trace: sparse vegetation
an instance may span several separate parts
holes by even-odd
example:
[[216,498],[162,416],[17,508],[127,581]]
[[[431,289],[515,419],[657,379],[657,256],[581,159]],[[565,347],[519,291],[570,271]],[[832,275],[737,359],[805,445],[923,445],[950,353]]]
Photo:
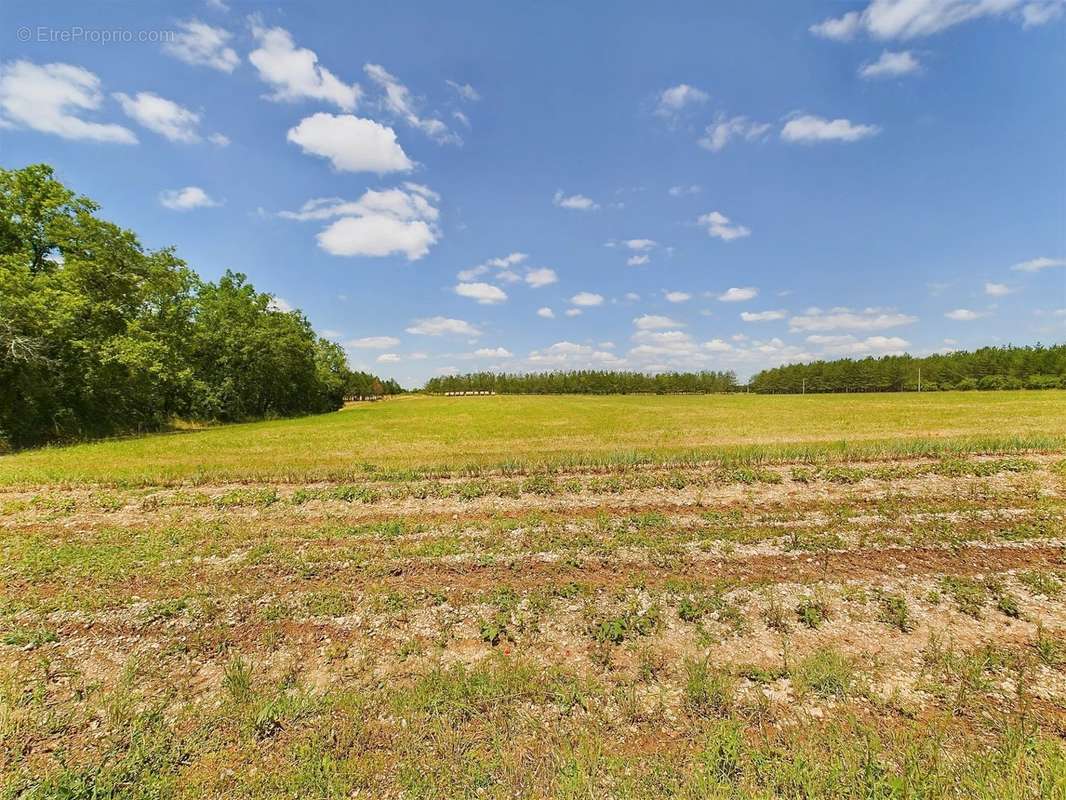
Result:
[[[188,474],[180,464],[204,433],[56,449],[47,465],[25,453],[0,459],[3,532],[0,542],[0,798],[285,796],[800,797],[915,796],[1055,797],[1066,766],[1059,730],[1066,651],[1061,539],[1066,517],[1061,451],[1046,438],[833,445],[755,446],[700,453],[614,453],[572,459],[548,446],[473,465],[452,459],[438,469],[432,443],[406,466],[353,453],[332,480],[297,449],[292,465],[269,463],[272,439],[255,455],[219,450]],[[442,415],[438,430],[447,432],[450,401],[412,397],[327,417],[229,429],[243,436],[295,426],[327,463],[346,446],[331,427],[337,419],[373,437],[420,407]],[[149,442],[167,449],[168,473],[136,462]],[[102,469],[90,456],[115,459],[107,488],[83,483]],[[656,413],[692,398],[595,398],[652,404]],[[479,404],[530,398],[471,398]]]

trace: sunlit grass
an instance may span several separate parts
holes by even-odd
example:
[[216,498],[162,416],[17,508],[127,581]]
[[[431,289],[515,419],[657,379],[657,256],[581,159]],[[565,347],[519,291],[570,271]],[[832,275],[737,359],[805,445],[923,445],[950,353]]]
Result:
[[0,484],[61,483],[161,484],[175,482],[353,480],[380,473],[475,474],[490,467],[515,472],[565,466],[620,466],[653,462],[680,463],[707,460],[729,465],[791,460],[825,461],[1061,448],[1066,441],[1066,391],[780,396],[736,395],[699,396],[405,397],[319,416],[228,426],[38,450],[0,457]]

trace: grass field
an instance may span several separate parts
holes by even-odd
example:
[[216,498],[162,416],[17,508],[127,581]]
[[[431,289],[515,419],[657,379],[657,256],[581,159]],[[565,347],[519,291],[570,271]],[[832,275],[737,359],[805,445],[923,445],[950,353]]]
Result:
[[502,465],[587,464],[680,458],[756,459],[831,456],[849,448],[856,457],[916,453],[928,448],[974,447],[974,438],[996,443],[1015,437],[1053,440],[1066,438],[1066,391],[1024,392],[782,396],[736,395],[731,396],[405,397],[381,403],[354,405],[342,413],[39,450],[0,458],[0,484],[55,482],[143,483],[260,480],[352,480],[367,477],[368,468],[441,472]]
[[820,397],[405,398],[320,416],[0,456],[0,798],[915,798],[1066,798],[1066,392]]

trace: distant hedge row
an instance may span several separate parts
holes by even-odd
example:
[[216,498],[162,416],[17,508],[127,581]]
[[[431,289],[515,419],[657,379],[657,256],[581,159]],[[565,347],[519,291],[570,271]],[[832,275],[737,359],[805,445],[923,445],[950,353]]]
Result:
[[765,370],[753,376],[748,385],[749,390],[760,393],[879,392],[914,391],[918,390],[919,370],[922,391],[953,390],[981,390],[1066,388],[1066,344],[1049,346],[1006,347],[987,347],[969,352],[964,351],[920,357],[904,355],[793,364]]
[[432,378],[422,390],[433,394],[488,391],[500,394],[581,394],[686,393],[701,394],[746,391],[761,393],[899,392],[917,390],[920,376],[922,391],[965,390],[1042,389],[1066,388],[1066,345],[986,347],[972,352],[958,352],[918,358],[905,355],[794,364],[761,371],[746,386],[738,384],[733,372],[664,373],[652,375],[636,372],[586,370],[518,374],[485,372]]
[[172,250],[146,251],[133,233],[95,216],[99,206],[55,180],[50,166],[37,165],[18,170],[0,170],[0,446],[24,447],[43,443],[161,428],[174,417],[227,421],[328,411],[340,407],[346,395],[394,392],[400,387],[367,374],[350,372],[342,348],[317,336],[302,313],[279,311],[270,295],[258,292],[241,275],[228,272],[216,283],[201,280]]
[[674,393],[718,393],[735,391],[737,387],[736,374],[729,372],[666,373],[652,375],[636,372],[584,370],[518,374],[485,372],[431,378],[425,385],[423,391],[434,394],[469,391],[489,391],[501,394],[595,394]]

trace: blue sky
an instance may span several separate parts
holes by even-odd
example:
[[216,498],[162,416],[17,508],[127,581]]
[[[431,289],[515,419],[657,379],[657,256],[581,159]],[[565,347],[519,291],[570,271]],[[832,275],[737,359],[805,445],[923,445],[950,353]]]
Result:
[[648,4],[334,3],[282,7],[249,3],[71,4],[8,0],[0,11],[0,163],[9,168],[42,161],[55,165],[60,178],[102,204],[104,216],[138,232],[148,247],[170,246],[205,278],[237,269],[285,305],[302,309],[321,333],[346,345],[352,364],[414,384],[449,371],[576,368],[733,369],[742,377],[769,365],[813,358],[1060,341],[1066,337],[1066,32],[1063,0],[905,0]]

